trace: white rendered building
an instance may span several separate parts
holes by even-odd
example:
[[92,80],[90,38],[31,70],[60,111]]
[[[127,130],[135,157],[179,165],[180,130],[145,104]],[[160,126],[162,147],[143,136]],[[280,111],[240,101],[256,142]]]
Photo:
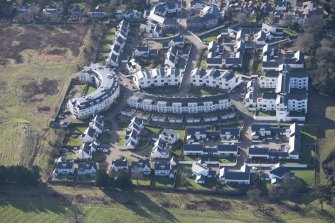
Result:
[[97,87],[96,91],[88,95],[78,98],[74,98],[70,99],[67,105],[71,113],[79,119],[84,119],[89,117],[102,111],[109,109],[112,104],[116,101],[118,97],[120,92],[119,85],[115,72],[106,67],[99,64],[93,64],[85,68],[80,72],[80,78],[81,82],[93,84],[94,83]]

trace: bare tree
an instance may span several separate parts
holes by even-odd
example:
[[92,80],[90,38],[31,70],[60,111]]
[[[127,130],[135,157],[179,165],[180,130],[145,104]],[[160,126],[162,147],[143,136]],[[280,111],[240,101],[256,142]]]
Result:
[[238,13],[236,17],[236,18],[240,25],[241,24],[245,24],[247,20],[247,17],[245,13]]
[[310,52],[310,51],[315,44],[315,42],[313,34],[309,33],[304,33],[299,35],[295,42],[295,48],[296,46],[297,50],[300,50],[306,53]]

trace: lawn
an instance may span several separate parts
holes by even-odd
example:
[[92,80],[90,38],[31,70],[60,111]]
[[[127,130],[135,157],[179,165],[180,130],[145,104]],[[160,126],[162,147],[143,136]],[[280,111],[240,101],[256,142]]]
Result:
[[148,126],[144,127],[151,133],[153,133],[158,134],[160,132],[161,128],[152,127]]
[[256,114],[256,116],[275,116],[275,111],[269,111],[265,112],[261,111],[257,111]]
[[96,92],[96,88],[95,88],[91,86],[90,85],[87,91],[86,95],[88,95],[94,92],[95,90]]
[[295,175],[295,176],[299,178],[305,183],[307,187],[313,187],[314,183],[314,170],[310,169],[305,169],[303,170],[291,170]]
[[82,138],[79,136],[69,136],[66,141],[66,146],[74,147],[75,146],[80,146],[84,143],[82,143]]
[[199,68],[203,68],[206,69],[207,67],[206,58],[207,60],[208,50],[205,50],[201,53],[200,62]]
[[148,88],[142,90],[146,92],[147,92],[147,93],[156,95],[161,94],[163,95],[174,94],[178,92],[179,88],[175,86],[163,86],[161,87]]
[[98,140],[101,142],[99,143],[105,144],[109,144],[111,140],[111,137],[109,133],[103,133],[99,135]]
[[165,177],[155,176],[151,181],[151,186],[158,187],[173,188],[173,184],[174,180],[173,178]]
[[190,93],[198,96],[207,96],[219,94],[221,91],[215,88],[203,87],[199,87],[191,86]]
[[216,30],[207,34],[206,34],[202,36],[201,35],[201,39],[204,43],[205,42],[217,41],[217,37],[220,33],[221,35],[221,29],[217,29],[219,30]]
[[242,222],[274,222],[274,219],[279,219],[283,222],[303,222],[307,223],[326,222],[331,222],[335,216],[334,209],[325,204],[325,212],[319,212],[319,205],[317,201],[313,201],[306,206],[302,204],[297,212],[292,211],[294,204],[277,206],[276,204],[265,203],[266,207],[275,210],[270,218],[257,212],[253,206],[248,204],[245,198],[224,196],[180,193],[168,193],[153,191],[145,191],[127,192],[105,189],[103,190],[95,187],[89,188],[77,188],[60,186],[44,187],[38,186],[33,188],[24,188],[4,187],[0,188],[0,215],[2,222],[11,223],[15,223],[32,222],[36,223],[53,222],[81,222],[92,223],[111,222],[144,223],[169,222],[198,223],[204,222],[208,223],[225,222],[231,223]]
[[299,34],[297,32],[293,30],[288,28],[284,28],[283,31],[284,33],[290,36],[296,36]]

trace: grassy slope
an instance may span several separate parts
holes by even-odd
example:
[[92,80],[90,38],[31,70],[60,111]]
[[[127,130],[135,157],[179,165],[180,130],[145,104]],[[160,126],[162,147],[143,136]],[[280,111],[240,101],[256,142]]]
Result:
[[[181,222],[185,223],[210,222],[272,222],[276,221],[289,222],[330,222],[334,215],[334,211],[330,212],[330,207],[325,205],[326,213],[321,213],[317,211],[318,205],[315,201],[308,206],[300,205],[300,212],[292,212],[290,204],[279,206],[271,204],[267,204],[267,208],[274,208],[272,218],[263,215],[255,211],[254,207],[245,200],[237,197],[208,196],[188,194],[176,194],[156,192],[140,192],[102,191],[96,188],[87,189],[64,187],[57,187],[50,188],[38,188],[20,191],[13,189],[4,191],[5,189],[1,190],[2,195],[0,198],[0,215],[2,220],[9,223],[13,222],[17,223],[24,222],[77,222],[95,223],[104,222],[147,222]],[[15,197],[12,193],[7,191],[15,191]],[[60,191],[60,194],[53,191],[55,190]]]
[[317,94],[315,90],[311,89],[310,98],[310,112],[308,116],[308,124],[314,125],[318,127],[318,131],[319,147],[318,149],[319,153],[320,174],[319,179],[320,184],[326,184],[326,179],[321,168],[321,164],[324,159],[328,156],[331,151],[335,149],[335,140],[334,142],[335,134],[335,99],[333,98],[322,96]]

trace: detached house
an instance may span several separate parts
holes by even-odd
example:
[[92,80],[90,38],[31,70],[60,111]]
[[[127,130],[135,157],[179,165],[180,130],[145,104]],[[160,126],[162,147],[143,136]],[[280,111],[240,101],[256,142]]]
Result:
[[73,175],[74,173],[74,161],[72,160],[60,160],[59,162],[58,160],[55,170],[53,171],[53,175],[56,176],[62,176]]
[[112,161],[112,170],[116,171],[116,172],[120,170],[128,170],[128,160],[125,158],[121,159],[117,159]]
[[133,161],[131,165],[131,173],[133,174],[137,174],[150,175],[151,171],[150,162],[149,160],[141,160],[137,161]]
[[157,162],[157,160],[154,164],[154,172],[155,176],[160,176],[172,178],[174,177],[174,175],[171,171],[171,166],[169,162]]
[[227,185],[234,184],[250,184],[250,167],[242,166],[240,170],[238,171],[234,171],[230,170],[226,167],[220,169],[219,179],[225,184]]
[[94,128],[90,127],[88,127],[82,135],[82,139],[83,143],[90,143],[94,141],[95,141],[95,138],[96,140],[98,134]]
[[99,165],[98,163],[90,162],[85,162],[83,163],[79,163],[78,166],[78,176],[93,176],[95,175],[97,170],[99,169]]
[[152,147],[151,158],[154,159],[169,159],[170,155],[170,150],[169,152],[168,146],[165,140],[162,139],[164,138],[159,138],[155,143],[153,149]]

